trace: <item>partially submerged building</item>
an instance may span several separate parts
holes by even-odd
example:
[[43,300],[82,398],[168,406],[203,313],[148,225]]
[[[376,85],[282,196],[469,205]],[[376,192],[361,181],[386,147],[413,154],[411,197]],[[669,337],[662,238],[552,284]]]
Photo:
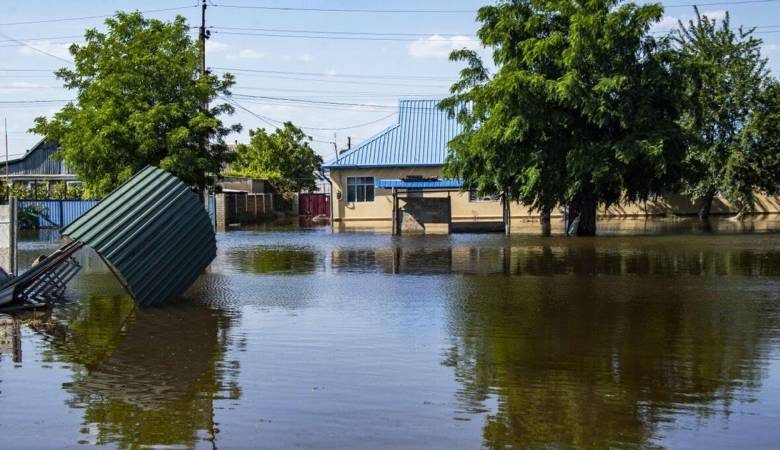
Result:
[[67,167],[62,160],[54,157],[55,153],[59,150],[59,145],[55,142],[43,139],[21,156],[8,161],[8,176],[6,176],[6,165],[5,161],[0,162],[0,177],[9,183],[16,185],[22,185],[32,190],[41,185],[51,188],[54,184],[64,183],[68,186],[74,186],[80,184],[74,172]]
[[[498,197],[479,197],[473,192],[463,192],[461,180],[446,179],[443,174],[443,167],[448,151],[448,143],[463,130],[457,120],[438,108],[438,100],[414,100],[400,100],[397,123],[349,150],[323,165],[330,177],[332,201],[332,226],[335,231],[366,229],[402,233],[416,232],[431,233],[448,233],[453,231],[502,230],[505,226],[503,207]],[[613,205],[609,209],[599,208],[599,216],[618,218],[672,215],[695,215],[699,208],[697,202],[678,194],[636,204]],[[538,213],[514,202],[509,208],[508,221],[509,228],[538,231]],[[780,213],[780,197],[762,195],[757,195],[756,213]],[[719,196],[713,204],[712,214],[734,214],[738,209]],[[562,214],[556,210],[552,215],[554,232],[563,231]]]
[[[447,233],[454,230],[499,229],[503,226],[502,206],[498,198],[482,198],[468,192],[461,192],[462,182],[445,178],[442,171],[447,153],[448,144],[462,129],[459,123],[437,107],[438,100],[415,100],[400,100],[397,123],[362,143],[341,154],[323,166],[329,173],[333,206],[332,223],[335,230],[372,229],[401,232]],[[516,214],[522,214],[521,207],[515,205]]]

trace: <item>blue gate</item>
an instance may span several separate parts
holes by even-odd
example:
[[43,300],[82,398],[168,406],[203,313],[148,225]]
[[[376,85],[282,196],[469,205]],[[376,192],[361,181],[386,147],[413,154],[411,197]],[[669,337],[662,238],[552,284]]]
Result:
[[18,208],[20,211],[32,207],[39,211],[38,216],[38,223],[40,228],[61,228],[70,224],[99,202],[98,200],[42,200],[24,199],[18,201]]

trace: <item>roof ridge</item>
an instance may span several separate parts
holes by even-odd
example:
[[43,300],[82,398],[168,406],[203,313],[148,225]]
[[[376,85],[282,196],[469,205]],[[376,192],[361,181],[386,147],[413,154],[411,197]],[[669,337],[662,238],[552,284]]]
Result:
[[326,167],[334,164],[338,164],[339,160],[343,158],[348,157],[365,147],[391,131],[401,126],[400,117],[396,112],[396,123],[387,127],[363,141],[351,149],[348,150],[342,154],[339,154],[333,159],[322,165]]
[[323,164],[323,168],[370,167],[392,166],[443,165],[447,150],[447,142],[460,132],[461,127],[458,122],[437,106],[441,98],[399,98],[396,123],[363,141],[358,145]]

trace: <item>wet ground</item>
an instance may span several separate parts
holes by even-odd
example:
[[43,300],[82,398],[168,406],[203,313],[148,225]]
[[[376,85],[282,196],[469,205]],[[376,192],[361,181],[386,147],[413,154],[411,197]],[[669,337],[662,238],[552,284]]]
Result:
[[[382,234],[330,233],[325,230],[263,228],[218,234],[219,257],[183,300],[162,308],[137,310],[95,254],[81,254],[84,269],[71,285],[70,302],[6,328],[0,347],[0,448],[83,448],[86,443],[113,447],[286,448],[648,448],[776,448],[780,447],[780,236],[777,222],[743,225],[721,222],[714,233],[690,221],[604,226],[606,236],[590,239],[543,238],[489,234],[433,237],[394,237]],[[23,243],[22,265],[58,245],[37,237]]]

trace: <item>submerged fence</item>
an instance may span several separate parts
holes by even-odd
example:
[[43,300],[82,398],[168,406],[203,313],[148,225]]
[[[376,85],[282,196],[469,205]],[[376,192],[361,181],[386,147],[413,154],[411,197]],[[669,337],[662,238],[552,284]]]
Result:
[[21,215],[24,211],[37,212],[38,228],[61,228],[70,224],[99,202],[98,200],[44,200],[22,199],[18,201],[18,209]]

